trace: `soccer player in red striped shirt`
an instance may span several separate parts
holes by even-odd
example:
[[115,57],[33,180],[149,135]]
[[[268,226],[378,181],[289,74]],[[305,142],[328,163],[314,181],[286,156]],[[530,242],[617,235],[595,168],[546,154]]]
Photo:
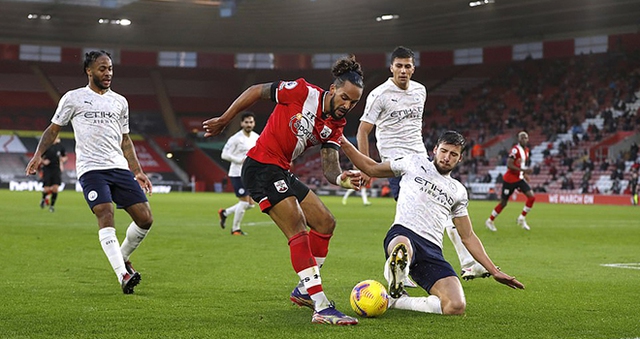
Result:
[[245,187],[264,213],[268,214],[288,239],[291,262],[301,281],[289,297],[296,304],[314,309],[312,322],[339,325],[354,325],[358,323],[357,319],[346,315],[336,309],[326,296],[321,283],[320,270],[327,256],[329,242],[335,227],[335,218],[314,192],[289,171],[291,162],[310,147],[320,145],[323,174],[328,181],[342,187],[359,189],[362,177],[358,171],[342,171],[339,161],[339,141],[346,123],[345,115],[359,102],[363,92],[363,72],[353,56],[338,60],[332,69],[334,80],[328,91],[307,82],[302,78],[292,81],[281,81],[253,85],[242,93],[221,116],[202,122],[206,137],[220,134],[235,116],[261,99],[274,101],[276,105],[254,147],[248,153],[243,165],[241,177]]

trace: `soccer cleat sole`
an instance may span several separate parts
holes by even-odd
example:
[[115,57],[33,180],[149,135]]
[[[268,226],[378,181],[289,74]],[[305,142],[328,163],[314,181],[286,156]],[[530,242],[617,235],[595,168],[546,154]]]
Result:
[[472,280],[476,278],[487,278],[491,276],[491,274],[487,272],[482,274],[479,276],[474,275],[470,274],[468,275],[464,275],[465,271],[461,273],[461,278],[466,281]]
[[310,299],[303,298],[294,296],[290,296],[290,301],[295,305],[299,307],[306,307],[311,309],[314,310],[314,304],[312,300]]
[[347,316],[342,317],[330,316],[323,316],[316,314],[312,318],[312,323],[317,324],[324,324],[344,326],[357,325],[359,321],[355,318]]
[[133,294],[134,292],[134,287],[138,285],[141,279],[141,277],[139,273],[135,272],[135,273],[131,275],[129,280],[124,284],[123,283],[122,289],[124,294]]
[[218,213],[219,217],[219,223],[221,228],[224,229],[225,229],[225,225],[226,219],[227,218],[224,214],[225,209],[219,209]]
[[407,263],[407,252],[405,244],[397,244],[394,248],[390,257],[390,266],[392,273],[388,291],[390,296],[393,298],[399,298],[404,290],[403,282],[404,278],[399,279],[398,274],[398,270],[403,271],[406,269]]

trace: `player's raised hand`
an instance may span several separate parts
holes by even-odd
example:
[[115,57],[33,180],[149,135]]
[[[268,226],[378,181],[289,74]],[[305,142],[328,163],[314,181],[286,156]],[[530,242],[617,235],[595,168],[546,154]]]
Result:
[[205,131],[204,137],[208,137],[217,135],[221,133],[223,131],[227,124],[225,121],[222,121],[221,117],[216,117],[207,120],[203,122],[203,128]]

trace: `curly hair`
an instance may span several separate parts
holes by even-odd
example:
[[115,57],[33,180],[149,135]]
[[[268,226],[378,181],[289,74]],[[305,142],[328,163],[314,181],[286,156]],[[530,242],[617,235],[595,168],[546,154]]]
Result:
[[89,68],[97,59],[98,58],[104,55],[108,56],[111,60],[111,54],[103,50],[99,50],[99,51],[94,50],[87,53],[85,53],[84,66],[83,70],[83,74],[85,74],[87,68]]
[[363,72],[360,64],[356,62],[355,55],[351,54],[336,61],[336,62],[332,68],[332,73],[335,78],[334,83],[337,87],[342,87],[346,81],[348,81],[360,88],[364,88],[363,79]]

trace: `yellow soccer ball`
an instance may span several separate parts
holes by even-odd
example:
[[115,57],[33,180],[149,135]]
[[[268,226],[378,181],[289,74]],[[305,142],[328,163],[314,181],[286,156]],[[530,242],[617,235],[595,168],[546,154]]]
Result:
[[373,280],[365,280],[355,285],[350,295],[350,303],[353,309],[358,315],[366,317],[376,317],[380,316],[386,312],[388,305],[389,298],[385,287],[377,281]]

